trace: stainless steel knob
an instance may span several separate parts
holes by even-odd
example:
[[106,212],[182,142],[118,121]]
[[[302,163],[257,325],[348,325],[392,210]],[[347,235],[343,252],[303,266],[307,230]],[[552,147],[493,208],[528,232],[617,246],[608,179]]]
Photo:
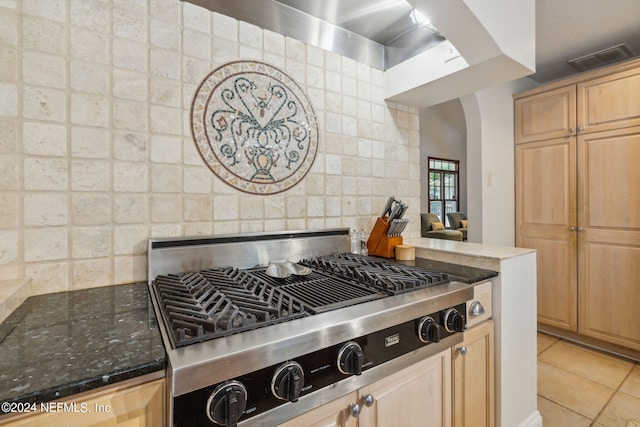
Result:
[[363,402],[366,407],[370,407],[374,404],[375,400],[374,396],[372,394],[368,394],[364,396],[363,401]]
[[583,127],[580,126],[577,128],[578,132],[582,132],[583,131]]
[[572,133],[576,130],[572,127],[570,129],[569,127],[569,132]]
[[583,232],[585,231],[584,227],[578,227],[578,232]]
[[355,403],[356,404],[353,403],[349,404],[349,409],[351,416],[356,417],[357,417],[360,415],[361,411],[361,407],[359,404]]
[[461,355],[465,355],[467,352],[468,351],[466,346],[462,346],[457,349],[458,351]]
[[576,231],[576,227],[572,226],[570,228],[569,226],[569,230],[570,232],[574,232]]
[[480,302],[478,301],[474,301],[471,305],[469,311],[470,315],[474,316],[478,316],[484,314],[485,312],[484,308]]

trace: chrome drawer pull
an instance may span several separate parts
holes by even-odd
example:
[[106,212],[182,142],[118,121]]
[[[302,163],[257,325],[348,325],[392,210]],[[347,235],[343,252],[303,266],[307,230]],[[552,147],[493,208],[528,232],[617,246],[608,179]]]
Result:
[[479,301],[474,301],[471,305],[469,311],[471,316],[477,316],[481,315],[485,313],[484,307],[482,305]]

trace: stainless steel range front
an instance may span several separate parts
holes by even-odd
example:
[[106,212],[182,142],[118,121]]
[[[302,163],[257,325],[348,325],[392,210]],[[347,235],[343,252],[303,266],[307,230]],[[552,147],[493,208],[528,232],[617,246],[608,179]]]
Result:
[[[148,256],[149,287],[168,356],[168,420],[172,426],[274,426],[362,387],[461,342],[466,323],[466,301],[473,297],[470,285],[451,281],[445,273],[397,263],[380,258],[350,254],[349,229],[329,230],[246,234],[174,239],[150,239]],[[354,402],[354,417],[359,406]]]

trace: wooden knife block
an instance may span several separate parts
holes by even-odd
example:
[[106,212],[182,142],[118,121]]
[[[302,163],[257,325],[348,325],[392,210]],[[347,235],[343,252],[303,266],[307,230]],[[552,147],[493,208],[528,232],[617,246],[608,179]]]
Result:
[[368,254],[388,258],[395,258],[395,247],[403,243],[403,239],[402,236],[388,237],[387,235],[390,225],[387,221],[389,217],[378,217],[370,234],[367,244]]

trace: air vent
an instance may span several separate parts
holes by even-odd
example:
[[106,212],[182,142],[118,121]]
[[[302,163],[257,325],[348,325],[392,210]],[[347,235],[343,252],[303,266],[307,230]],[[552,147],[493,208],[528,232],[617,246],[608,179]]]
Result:
[[635,55],[630,50],[625,44],[621,44],[587,55],[568,61],[569,64],[580,71],[585,71],[631,58]]

